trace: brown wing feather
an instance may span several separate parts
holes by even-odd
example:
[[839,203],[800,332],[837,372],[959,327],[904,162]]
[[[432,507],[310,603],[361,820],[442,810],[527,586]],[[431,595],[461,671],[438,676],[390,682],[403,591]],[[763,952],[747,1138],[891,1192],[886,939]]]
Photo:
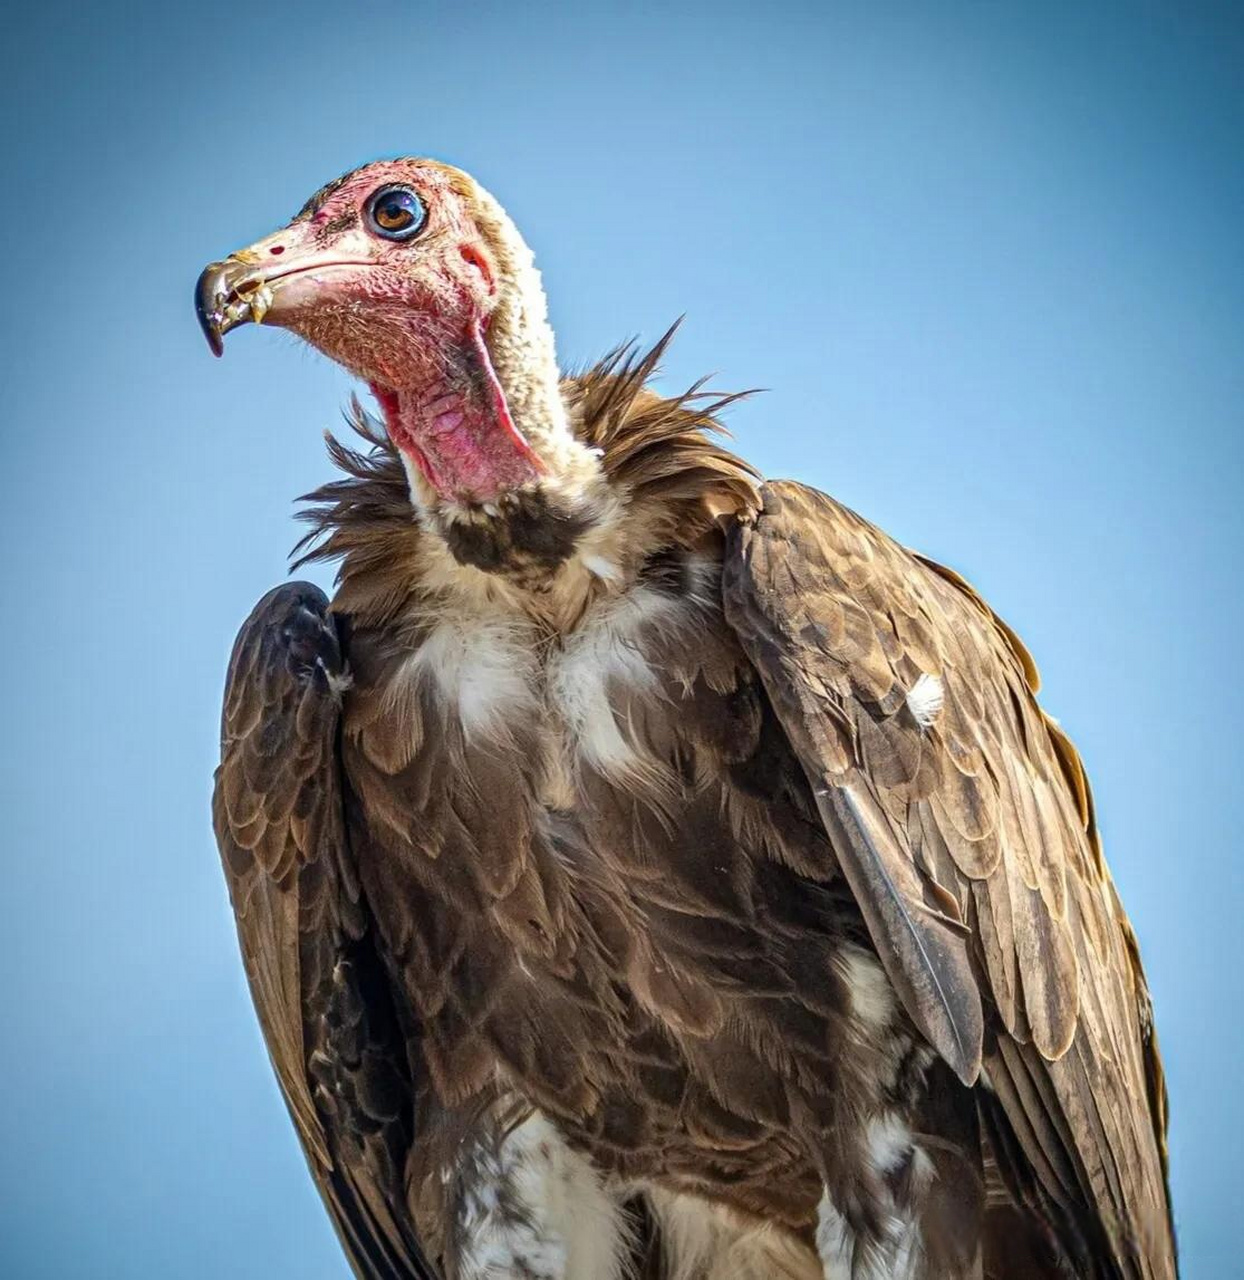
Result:
[[[1053,1221],[1080,1274],[1139,1278],[1175,1275],[1164,1162],[1165,1094],[1135,942],[1101,856],[1087,783],[1075,749],[1035,702],[1036,670],[1023,645],[959,576],[912,555],[833,500],[795,484],[767,485],[758,517],[737,527],[726,567],[725,605],[816,791],[821,814],[887,970],[912,1017],[962,1080],[973,1081],[982,1063],[1025,1158],[1018,1195]],[[907,696],[923,675],[942,681],[942,699],[915,712]]]
[[401,1187],[413,1099],[407,1049],[398,1030],[384,969],[372,945],[368,915],[347,848],[337,752],[339,705],[333,686],[346,679],[338,638],[324,595],[311,584],[295,583],[274,590],[260,601],[238,635],[230,665],[222,727],[222,754],[213,801],[214,821],[251,991],[273,1065],[313,1175],[354,1270],[364,1280],[433,1280],[413,1233]]

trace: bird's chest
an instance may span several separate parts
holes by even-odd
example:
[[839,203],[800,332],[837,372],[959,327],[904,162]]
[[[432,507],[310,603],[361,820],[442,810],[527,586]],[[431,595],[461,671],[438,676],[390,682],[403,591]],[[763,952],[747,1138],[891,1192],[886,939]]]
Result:
[[549,1098],[574,1101],[582,1089],[582,1046],[616,1047],[628,1037],[628,986],[651,998],[668,967],[643,937],[674,876],[736,892],[738,849],[729,835],[719,793],[693,778],[689,761],[702,749],[704,704],[725,699],[704,677],[730,665],[720,654],[727,633],[707,592],[691,597],[641,586],[587,614],[572,632],[552,638],[522,618],[442,615],[403,653],[373,649],[364,635],[351,644],[357,682],[346,703],[344,757],[357,808],[359,859],[368,896],[428,1033],[433,1070],[450,1092],[470,1092],[502,1063],[511,1075],[548,1085]]
[[[513,618],[439,619],[405,655],[370,663],[365,640],[351,647],[357,682],[347,701],[344,751],[355,807],[356,847],[366,893],[423,1032],[422,1047],[440,1100],[452,1108],[499,1087],[514,1089],[623,1177],[661,1177],[667,1163],[694,1169],[704,1144],[733,1151],[741,1169],[793,1160],[785,1135],[788,1107],[780,1074],[755,1046],[781,1040],[793,1020],[816,1059],[807,1070],[825,1073],[833,952],[827,937],[806,939],[811,995],[797,1000],[788,940],[806,925],[794,867],[831,869],[829,853],[755,679],[707,590],[686,594],[641,587],[588,615],[575,630],[552,641]],[[735,1115],[716,1102],[730,1073],[747,1078],[748,1113]],[[828,887],[814,899],[818,927],[833,928],[839,900]]]
[[[686,575],[690,591],[643,585],[597,604],[568,633],[551,634],[520,613],[442,610],[422,627],[416,642],[397,649],[376,636],[356,635],[350,644],[356,684],[346,702],[343,754],[370,840],[361,860],[373,866],[377,893],[388,899],[411,898],[413,880],[447,921],[442,932],[456,940],[435,963],[453,964],[457,939],[473,931],[506,937],[533,973],[541,956],[558,965],[584,929],[615,936],[629,895],[615,850],[643,835],[644,858],[658,863],[664,855],[657,842],[676,843],[678,823],[656,821],[691,799],[682,771],[706,708],[725,696],[707,687],[737,660],[710,583]],[[397,921],[403,933],[414,933],[413,921]],[[628,808],[635,819],[628,829],[621,818]]]
[[[447,747],[468,777],[473,763],[486,770],[508,769],[519,797],[539,824],[580,813],[587,791],[604,781],[621,786],[642,786],[673,745],[653,738],[678,734],[680,710],[690,695],[680,671],[696,667],[695,649],[722,626],[719,613],[696,601],[640,587],[593,610],[568,634],[551,636],[526,619],[511,617],[450,616],[439,622],[393,677],[392,707],[420,707],[424,721],[416,730],[422,756],[433,758]],[[496,821],[510,820],[498,811]]]

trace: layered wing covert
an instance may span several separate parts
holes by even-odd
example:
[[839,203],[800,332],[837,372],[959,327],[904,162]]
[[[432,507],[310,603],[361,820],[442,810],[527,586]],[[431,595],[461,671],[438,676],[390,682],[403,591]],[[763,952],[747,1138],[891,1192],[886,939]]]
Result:
[[826,827],[888,974],[912,1018],[960,1078],[994,1091],[1023,1155],[1005,1170],[1013,1192],[1051,1219],[1080,1275],[1164,1279],[1176,1274],[1165,1177],[1165,1102],[1146,986],[1132,935],[1102,857],[1087,781],[1073,745],[1036,704],[1036,669],[1021,643],[959,576],[906,551],[858,516],[821,494],[790,482],[766,485],[760,514],[735,528],[725,570],[725,607],[804,766]]
[[337,631],[324,594],[311,584],[295,583],[276,588],[260,601],[238,635],[229,669],[222,726],[222,755],[213,800],[214,821],[250,988],[271,1059],[310,1167],[352,1266],[361,1280],[435,1280],[414,1233],[404,1191],[403,1175],[413,1116],[410,1055],[397,1021],[389,984],[351,857],[343,817],[338,742],[341,691],[349,681]]

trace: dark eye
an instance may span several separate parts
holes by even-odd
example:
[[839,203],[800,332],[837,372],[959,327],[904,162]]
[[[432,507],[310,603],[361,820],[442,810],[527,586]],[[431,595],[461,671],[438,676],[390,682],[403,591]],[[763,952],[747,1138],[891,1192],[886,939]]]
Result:
[[399,186],[390,186],[379,189],[369,200],[368,215],[373,230],[382,237],[398,241],[410,239],[421,230],[426,220],[426,210],[419,196],[410,188]]

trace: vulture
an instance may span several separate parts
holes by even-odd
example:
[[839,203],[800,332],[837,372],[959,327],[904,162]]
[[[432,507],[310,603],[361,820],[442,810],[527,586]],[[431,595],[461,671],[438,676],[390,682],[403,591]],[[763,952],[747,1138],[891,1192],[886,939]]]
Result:
[[212,813],[250,989],[287,1109],[352,1269],[364,1280],[1168,1280],[1177,1273],[1167,1174],[1165,1084],[1137,942],[1106,866],[1088,782],[1076,748],[1037,702],[1037,668],[1017,636],[958,573],[907,549],[831,497],[793,481],[767,481],[724,446],[717,418],[733,396],[659,394],[649,385],[670,335],[645,354],[632,342],[578,375],[561,373],[534,256],[497,201],[464,172],[424,158],[372,162],[322,187],[284,229],[205,268],[195,302],[210,347],[246,321],[286,328],[366,383],[378,409],[350,413],[359,442],[328,441],[339,476],[308,496],[301,559],[337,564],[335,597],[296,581],[269,591],[240,629],[228,671]]

